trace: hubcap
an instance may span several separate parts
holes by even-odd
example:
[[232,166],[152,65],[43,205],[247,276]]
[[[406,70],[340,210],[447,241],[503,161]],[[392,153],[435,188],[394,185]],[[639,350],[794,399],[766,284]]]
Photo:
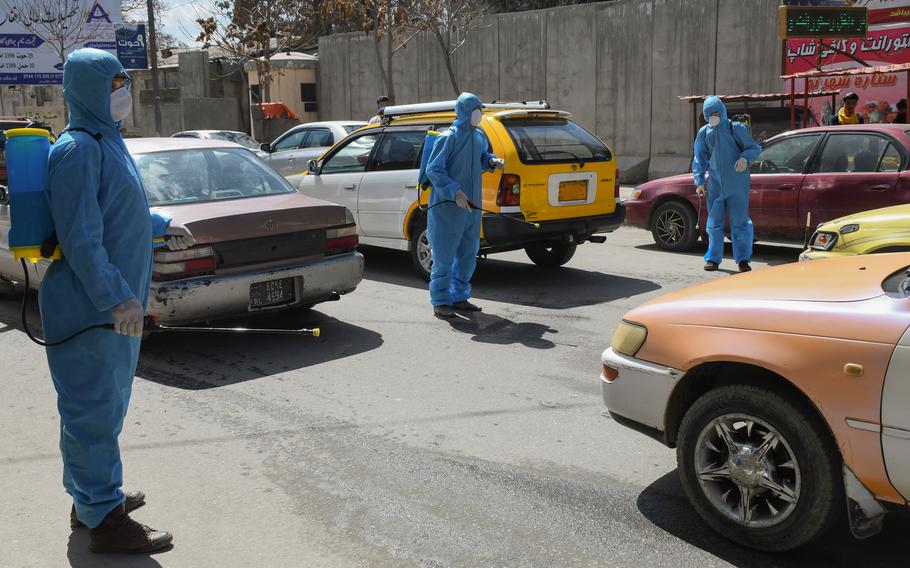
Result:
[[694,462],[700,488],[713,506],[726,517],[747,528],[764,528],[778,525],[791,515],[799,500],[801,479],[799,466],[792,448],[779,432],[762,420],[745,414],[725,414],[711,421],[702,431],[697,441]]
[[431,272],[433,262],[432,259],[432,253],[430,245],[428,241],[427,232],[425,229],[420,235],[418,239],[416,252],[417,254],[418,260],[421,266],[427,273]]
[[668,210],[661,213],[657,219],[656,226],[658,238],[663,242],[667,244],[675,244],[682,240],[686,231],[685,221],[679,212],[672,210]]

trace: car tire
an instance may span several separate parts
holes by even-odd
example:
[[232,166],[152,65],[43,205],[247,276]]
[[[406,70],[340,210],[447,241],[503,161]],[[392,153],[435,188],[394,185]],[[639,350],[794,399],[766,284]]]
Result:
[[697,223],[696,214],[692,207],[686,203],[674,200],[662,203],[654,212],[651,223],[652,235],[656,244],[662,249],[673,252],[681,252],[690,250],[694,247],[699,236],[695,228]]
[[573,243],[569,244],[541,245],[534,245],[525,247],[525,251],[532,262],[541,267],[559,267],[569,262],[576,252],[577,245]]
[[413,266],[416,271],[425,281],[429,281],[432,267],[432,252],[428,241],[427,232],[427,221],[425,215],[420,215],[413,223],[410,231],[411,237],[409,244],[409,252]]
[[[677,450],[678,471],[685,491],[693,506],[706,523],[728,539],[758,550],[781,551],[797,548],[817,538],[832,528],[846,510],[841,470],[842,458],[826,427],[809,409],[769,390],[747,385],[731,385],[710,391],[697,400],[686,413],[680,426]],[[757,455],[759,451],[767,447],[767,453]],[[742,507],[744,497],[749,506]]]

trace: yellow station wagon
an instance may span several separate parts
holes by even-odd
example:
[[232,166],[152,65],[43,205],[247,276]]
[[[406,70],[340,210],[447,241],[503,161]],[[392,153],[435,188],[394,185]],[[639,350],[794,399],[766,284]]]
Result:
[[[568,112],[551,109],[546,102],[485,104],[481,126],[496,155],[506,160],[505,170],[483,176],[483,209],[540,224],[539,229],[493,215],[483,215],[480,255],[524,249],[532,261],[541,266],[558,267],[569,261],[580,243],[605,241],[603,234],[614,231],[624,221],[624,209],[619,200],[618,171],[615,156],[603,142],[571,119]],[[409,251],[416,270],[427,279],[432,265],[432,257],[426,234],[426,214],[418,208],[417,178],[426,132],[445,130],[455,120],[454,101],[386,107],[380,123],[356,131],[309,165],[306,173],[288,177],[301,193],[342,204],[354,213],[362,244]],[[424,193],[419,200],[426,206],[429,197]]]

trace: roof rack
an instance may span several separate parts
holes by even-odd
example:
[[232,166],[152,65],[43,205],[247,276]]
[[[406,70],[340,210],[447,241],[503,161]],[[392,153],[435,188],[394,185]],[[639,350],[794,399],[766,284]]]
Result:
[[[383,117],[400,116],[438,112],[455,111],[457,101],[451,100],[438,102],[403,105],[388,106],[381,109],[379,115]],[[490,103],[483,103],[484,108],[491,109],[523,109],[548,110],[551,108],[549,103],[543,99],[539,101],[531,101],[509,102],[493,101]]]

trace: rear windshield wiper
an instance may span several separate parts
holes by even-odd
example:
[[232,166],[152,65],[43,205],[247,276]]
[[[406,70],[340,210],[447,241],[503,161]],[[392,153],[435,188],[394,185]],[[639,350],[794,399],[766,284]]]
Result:
[[571,152],[563,150],[550,150],[546,151],[540,152],[540,155],[555,154],[553,153],[560,154],[566,154],[573,157],[577,161],[579,162],[580,167],[584,167],[586,163],[584,159]]

